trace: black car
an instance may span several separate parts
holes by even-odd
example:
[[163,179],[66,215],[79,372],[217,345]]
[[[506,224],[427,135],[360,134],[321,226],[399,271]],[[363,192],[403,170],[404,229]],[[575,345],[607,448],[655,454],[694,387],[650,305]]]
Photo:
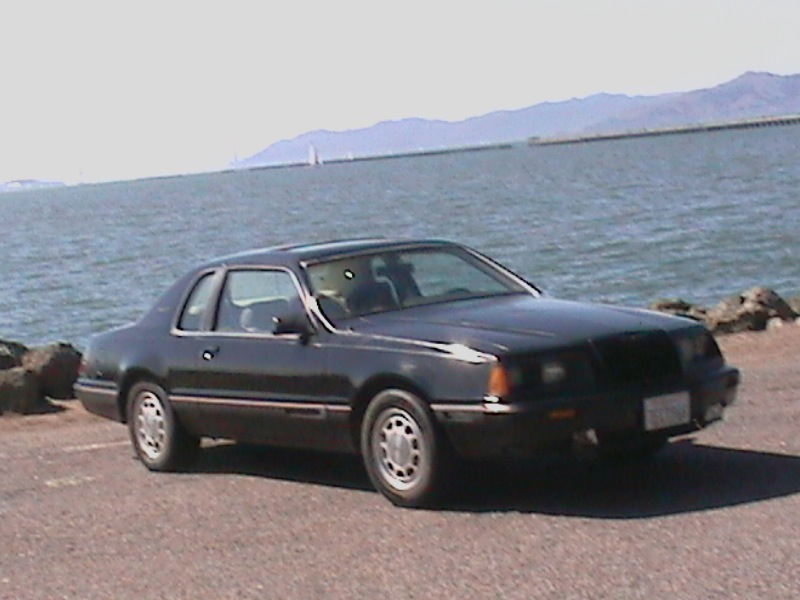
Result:
[[147,468],[161,472],[185,467],[196,456],[201,436],[245,442],[361,453],[372,483],[394,503],[407,506],[427,504],[446,488],[456,459],[530,454],[544,449],[569,447],[574,439],[591,440],[602,454],[641,454],[656,451],[671,437],[700,429],[722,417],[724,408],[734,401],[740,372],[726,364],[715,341],[703,325],[690,320],[640,310],[551,299],[507,269],[469,248],[443,241],[352,240],[265,249],[224,257],[196,268],[174,284],[139,322],[93,337],[84,358],[75,392],[89,411],[128,424],[135,451]]

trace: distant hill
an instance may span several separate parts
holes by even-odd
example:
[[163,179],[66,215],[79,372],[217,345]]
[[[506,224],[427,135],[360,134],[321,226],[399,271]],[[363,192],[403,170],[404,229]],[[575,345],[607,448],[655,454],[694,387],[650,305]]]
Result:
[[367,128],[337,132],[323,130],[308,132],[294,139],[277,142],[251,157],[234,162],[233,168],[243,168],[307,162],[310,145],[314,146],[320,158],[325,161],[457,148],[519,141],[534,137],[552,137],[585,134],[596,134],[692,125],[765,117],[800,114],[800,75],[781,76],[768,73],[749,72],[733,80],[711,88],[652,96],[630,96],[619,94],[599,94],[580,99],[543,103],[526,108],[495,112],[457,122],[450,122],[415,118],[383,122]]
[[63,187],[65,184],[61,182],[24,179],[26,180],[17,180],[5,182],[0,182],[0,193],[5,192],[55,187]]

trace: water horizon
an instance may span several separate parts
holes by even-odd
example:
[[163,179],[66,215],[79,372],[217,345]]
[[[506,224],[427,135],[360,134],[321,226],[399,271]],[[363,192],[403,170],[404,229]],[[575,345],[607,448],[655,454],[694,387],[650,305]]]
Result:
[[549,146],[527,146],[326,164],[315,167],[276,167],[169,176],[0,193],[6,244],[4,293],[0,299],[0,337],[35,344],[64,340],[82,347],[92,333],[136,319],[175,278],[202,260],[255,247],[350,237],[437,237],[465,243],[498,260],[556,297],[645,307],[659,298],[670,297],[708,306],[758,284],[773,288],[786,299],[800,294],[800,252],[796,249],[800,179],[800,127],[788,126]]

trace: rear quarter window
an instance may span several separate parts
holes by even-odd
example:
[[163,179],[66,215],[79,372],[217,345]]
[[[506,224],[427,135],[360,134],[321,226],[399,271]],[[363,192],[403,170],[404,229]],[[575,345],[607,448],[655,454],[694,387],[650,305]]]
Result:
[[197,281],[184,306],[178,324],[178,329],[186,331],[198,331],[202,328],[203,318],[209,306],[213,289],[214,273],[207,273]]

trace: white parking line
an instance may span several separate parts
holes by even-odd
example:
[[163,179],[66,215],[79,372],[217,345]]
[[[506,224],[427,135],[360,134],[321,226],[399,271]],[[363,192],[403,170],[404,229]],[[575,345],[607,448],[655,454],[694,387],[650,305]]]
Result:
[[96,480],[95,476],[85,475],[74,475],[55,479],[45,480],[44,485],[51,488],[55,488],[72,487],[92,482]]
[[121,446],[127,445],[130,443],[127,441],[120,441],[88,444],[65,447],[61,449],[65,453],[71,453],[89,451]]

